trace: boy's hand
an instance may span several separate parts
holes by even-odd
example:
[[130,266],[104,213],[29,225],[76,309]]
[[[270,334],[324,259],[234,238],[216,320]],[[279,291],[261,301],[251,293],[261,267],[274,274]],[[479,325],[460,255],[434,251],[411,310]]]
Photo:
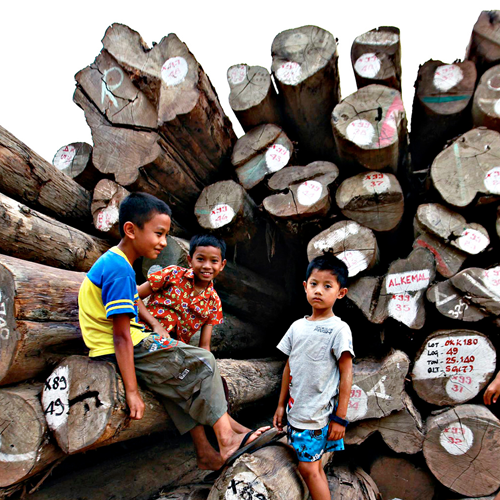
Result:
[[483,397],[485,405],[489,405],[493,403],[496,403],[500,395],[500,378],[497,374],[497,377],[490,383],[485,392]]
[[279,432],[283,430],[283,419],[285,412],[285,407],[280,405],[279,405],[274,415],[273,420],[273,426],[277,428],[278,428]]
[[161,336],[166,338],[170,338],[170,336],[165,329],[159,322],[152,327],[154,333],[161,335]]
[[344,438],[345,434],[346,428],[340,424],[336,422],[331,421],[329,424],[328,437],[328,441],[338,440]]
[[145,405],[138,391],[136,392],[128,391],[130,392],[126,392],[126,400],[129,407],[130,413],[130,418],[136,420],[141,420],[144,414]]

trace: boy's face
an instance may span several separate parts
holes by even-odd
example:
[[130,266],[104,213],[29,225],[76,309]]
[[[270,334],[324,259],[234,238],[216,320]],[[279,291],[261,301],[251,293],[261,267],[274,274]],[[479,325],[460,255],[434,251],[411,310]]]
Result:
[[134,225],[134,230],[135,238],[133,239],[135,249],[139,255],[152,259],[156,259],[162,250],[166,247],[167,243],[166,238],[169,232],[171,223],[171,218],[165,214],[156,213],[153,217],[144,224],[143,228]]
[[207,284],[211,281],[223,270],[227,260],[221,258],[221,251],[219,248],[212,246],[200,246],[195,249],[192,257],[188,256],[188,261],[195,275],[195,283],[200,284]]
[[347,292],[347,288],[340,288],[337,278],[330,270],[320,270],[314,269],[306,282],[303,282],[309,304],[315,309],[319,310],[326,309],[332,309],[337,299],[343,298]]

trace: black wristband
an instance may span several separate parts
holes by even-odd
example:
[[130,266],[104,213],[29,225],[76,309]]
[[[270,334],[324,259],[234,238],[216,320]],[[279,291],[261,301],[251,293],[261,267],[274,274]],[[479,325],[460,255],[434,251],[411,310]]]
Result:
[[349,423],[350,422],[346,420],[341,418],[334,414],[331,414],[329,417],[330,421],[333,421],[345,427],[347,427]]

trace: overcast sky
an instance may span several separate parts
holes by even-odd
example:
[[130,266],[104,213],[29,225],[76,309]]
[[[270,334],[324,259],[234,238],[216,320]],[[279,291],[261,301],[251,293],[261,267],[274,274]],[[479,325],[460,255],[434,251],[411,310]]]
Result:
[[149,45],[172,32],[185,42],[209,76],[218,93],[221,104],[233,123],[238,137],[242,131],[228,104],[227,68],[233,64],[244,63],[271,68],[271,43],[280,31],[310,24],[329,30],[339,41],[339,68],[342,98],[354,92],[356,88],[350,61],[350,48],[355,37],[381,25],[398,26],[401,31],[403,82],[403,101],[409,115],[413,98],[413,86],[419,65],[432,58],[448,63],[464,57],[472,28],[482,10],[494,8],[481,0],[477,2],[427,0],[415,2],[387,0],[383,2],[365,1],[293,1],[251,0],[247,2],[235,1],[128,1],[17,1],[2,2],[0,17],[1,64],[0,69],[0,124],[50,162],[60,146],[71,142],[84,141],[91,143],[91,136],[82,111],[72,101],[74,86],[74,74],[91,63],[101,50],[101,40],[108,26],[115,22],[126,24],[138,32]]

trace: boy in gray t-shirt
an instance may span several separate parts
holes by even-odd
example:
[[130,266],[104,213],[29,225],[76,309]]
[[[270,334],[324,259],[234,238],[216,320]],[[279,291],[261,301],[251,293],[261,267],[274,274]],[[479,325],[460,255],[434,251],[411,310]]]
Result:
[[308,487],[312,500],[330,500],[330,494],[327,479],[321,464],[321,458],[324,452],[344,449],[343,440],[347,424],[346,417],[352,382],[352,364],[353,352],[351,330],[347,324],[334,315],[332,308],[336,301],[346,296],[347,266],[339,259],[328,254],[314,259],[308,266],[304,286],[308,301],[312,308],[312,315],[294,322],[277,347],[289,357],[283,375],[279,403],[273,419],[273,425],[282,431],[286,407],[288,424],[288,442],[296,451],[299,461],[299,470]]

